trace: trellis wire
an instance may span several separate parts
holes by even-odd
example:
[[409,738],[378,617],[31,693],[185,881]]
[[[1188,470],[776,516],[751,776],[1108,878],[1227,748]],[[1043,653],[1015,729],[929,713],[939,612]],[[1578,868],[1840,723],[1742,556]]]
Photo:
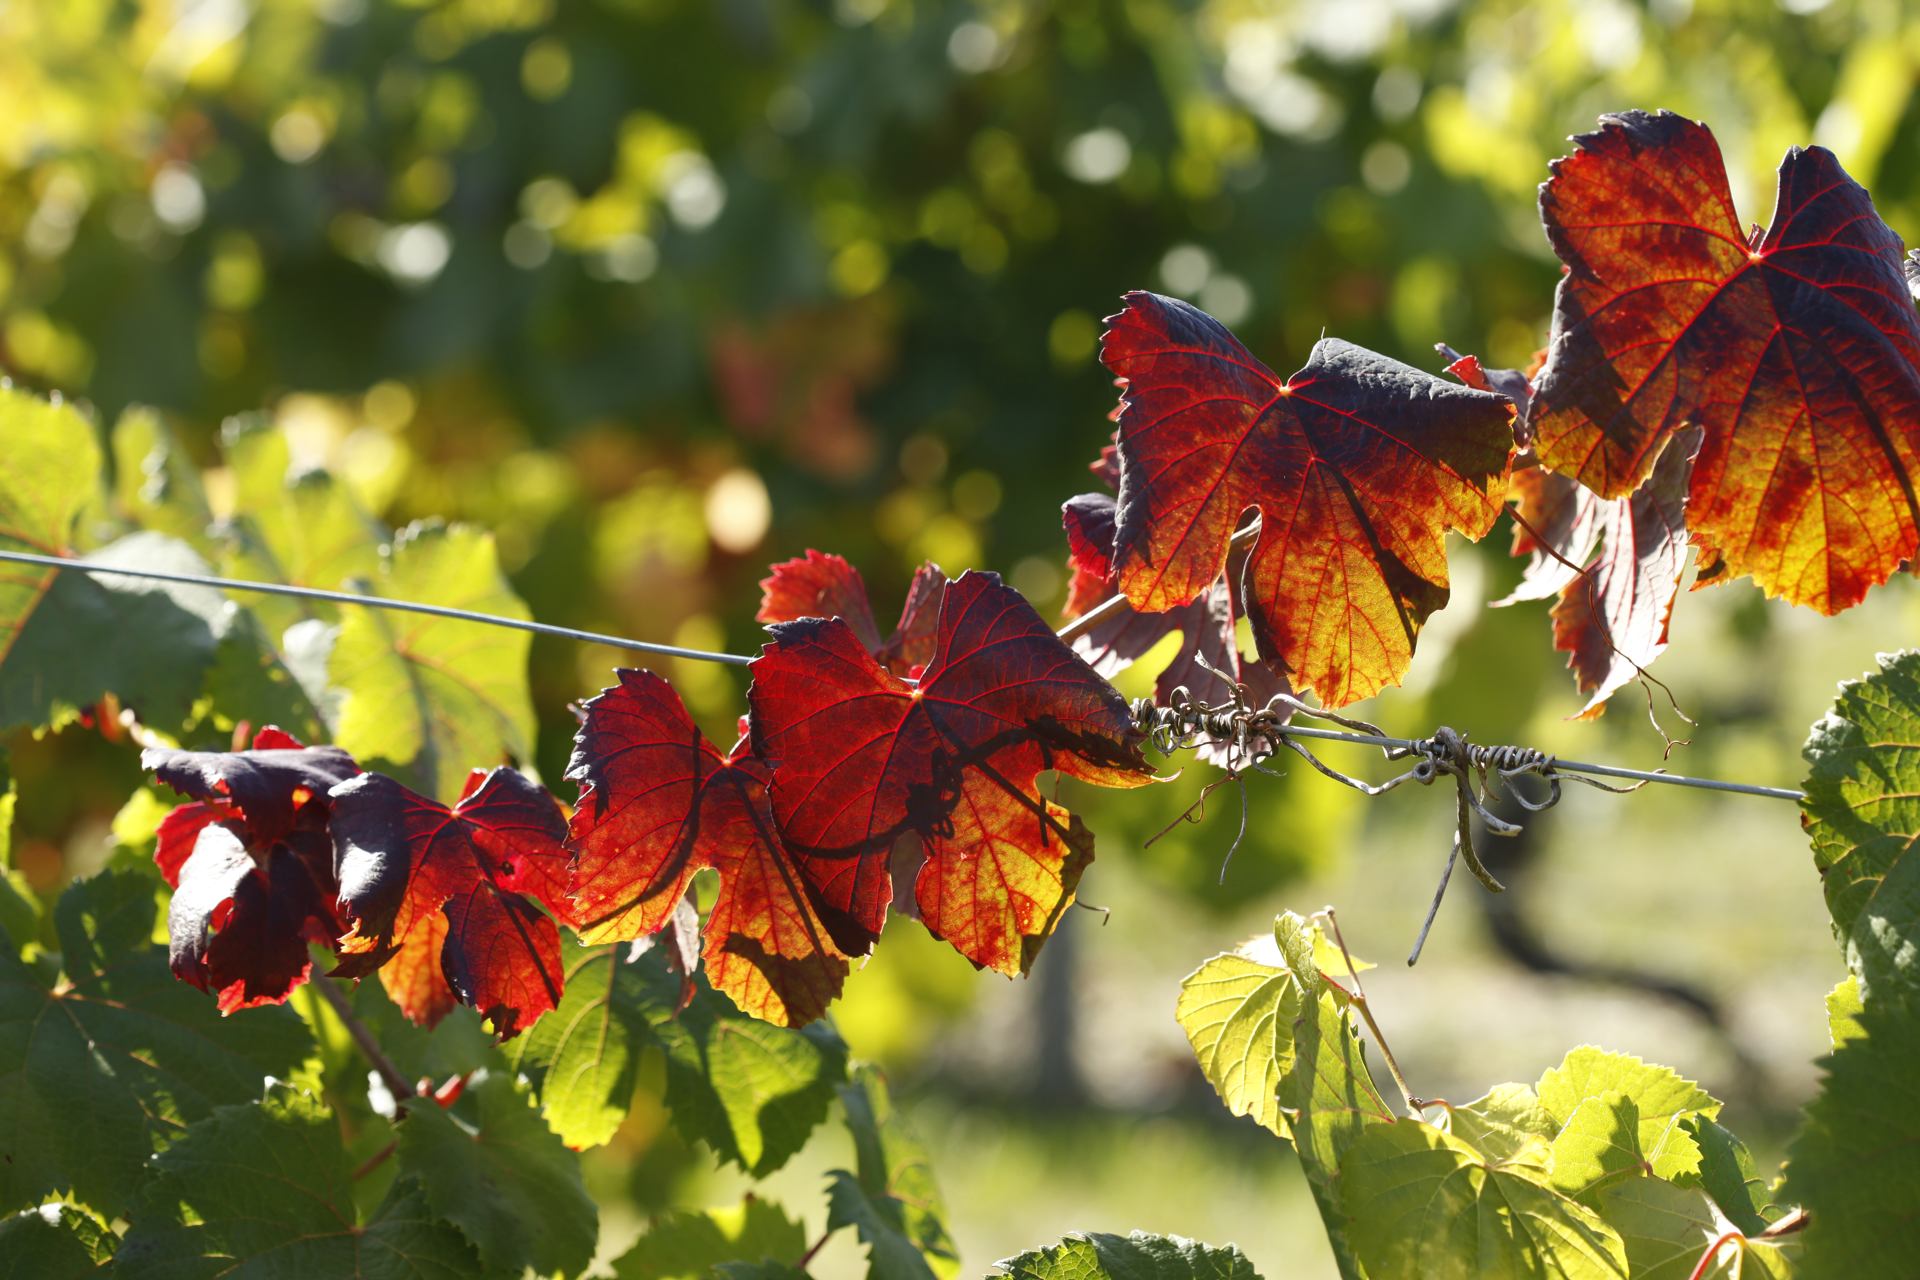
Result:
[[[63,570],[75,570],[234,591],[270,594],[427,615],[507,628],[670,657],[740,666],[752,664],[753,657],[640,641],[629,638],[467,610],[346,592],[220,577],[114,566],[79,559],[0,550],[0,560]],[[1794,801],[1805,798],[1802,792],[1791,789],[1555,758],[1554,767],[1564,773],[1580,773],[1640,782]],[[1289,724],[1276,727],[1275,733],[1284,737],[1345,742],[1411,752],[1424,741],[1368,732]],[[1061,630],[1063,638],[1072,639],[1094,620],[1091,612]],[[1114,613],[1125,607],[1123,597],[1115,597],[1118,605],[1108,602]]]
[[745,666],[754,658],[642,641],[623,637],[473,611],[355,593],[202,575],[127,568],[59,557],[0,550],[0,560],[219,589],[279,595],[420,614],[501,627],[678,658]]

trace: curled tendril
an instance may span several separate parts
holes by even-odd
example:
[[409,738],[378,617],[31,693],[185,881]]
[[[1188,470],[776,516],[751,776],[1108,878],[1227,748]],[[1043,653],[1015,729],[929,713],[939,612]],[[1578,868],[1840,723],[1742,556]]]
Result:
[[[1228,778],[1205,788],[1199,799],[1167,827],[1197,820],[1211,791],[1228,780],[1239,783],[1243,799],[1240,830],[1222,863],[1221,878],[1246,833],[1244,768],[1273,773],[1265,762],[1284,747],[1298,755],[1322,775],[1373,798],[1410,782],[1428,786],[1444,776],[1453,780],[1457,802],[1453,844],[1431,904],[1407,961],[1417,962],[1457,862],[1461,861],[1489,892],[1503,892],[1505,887],[1486,867],[1475,850],[1473,820],[1476,815],[1489,834],[1512,837],[1523,828],[1495,813],[1488,805],[1502,790],[1526,810],[1541,813],[1561,801],[1563,779],[1619,795],[1638,789],[1645,781],[1626,787],[1612,786],[1578,774],[1560,772],[1553,756],[1532,747],[1475,744],[1453,728],[1441,725],[1431,737],[1410,741],[1390,739],[1375,725],[1307,704],[1288,693],[1275,694],[1264,706],[1251,706],[1246,686],[1205,664],[1200,664],[1232,691],[1228,701],[1208,704],[1198,699],[1184,685],[1172,691],[1165,706],[1143,697],[1132,706],[1135,722],[1163,755],[1211,742],[1226,747]],[[1286,729],[1296,715],[1324,720],[1379,739],[1387,760],[1413,760],[1405,772],[1374,785],[1332,768]],[[1523,775],[1541,779],[1547,786],[1546,795],[1532,798],[1514,784]]]

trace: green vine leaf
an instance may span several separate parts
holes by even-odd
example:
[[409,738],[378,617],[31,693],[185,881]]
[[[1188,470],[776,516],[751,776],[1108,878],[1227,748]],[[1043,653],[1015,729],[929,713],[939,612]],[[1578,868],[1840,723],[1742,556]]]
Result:
[[251,1009],[242,1019],[223,1019],[207,997],[172,978],[165,949],[152,943],[157,909],[151,876],[108,872],[69,887],[54,911],[64,973],[57,983],[0,947],[0,1210],[11,1209],[69,1189],[102,1215],[123,1213],[153,1152],[176,1140],[189,1124],[211,1115],[217,1105],[257,1099],[264,1077],[290,1078],[314,1052],[314,1043],[302,1020],[288,1008]]
[[1541,1103],[1532,1087],[1519,1084],[1502,1084],[1470,1103],[1450,1108],[1443,1117],[1440,1126],[1490,1157],[1509,1165],[1529,1164],[1545,1170],[1553,1159],[1552,1144],[1561,1127]]
[[1349,1008],[1324,984],[1314,963],[1310,932],[1290,913],[1276,923],[1276,939],[1291,970],[1302,977],[1303,1011],[1294,1028],[1295,1057],[1280,1084],[1280,1102],[1292,1131],[1292,1138],[1327,1230],[1329,1242],[1343,1276],[1356,1277],[1359,1269],[1347,1240],[1347,1214],[1342,1205],[1337,1181],[1347,1149],[1372,1126],[1393,1123],[1394,1116],[1373,1083]]
[[1208,960],[1183,981],[1175,1016],[1186,1033],[1204,1074],[1233,1115],[1246,1116],[1282,1138],[1290,1132],[1279,1111],[1278,1084],[1293,1059],[1293,1025],[1301,1006],[1301,986],[1288,968],[1263,963],[1241,953],[1227,953]]
[[0,1219],[0,1280],[81,1280],[99,1275],[120,1242],[111,1229],[80,1207],[53,1202]]
[[1859,979],[1858,975],[1850,975],[1832,989],[1825,998],[1831,1047],[1837,1049],[1849,1040],[1863,1036],[1858,1019],[1863,1006]]
[[656,1218],[633,1248],[612,1264],[616,1280],[705,1280],[717,1270],[728,1276],[743,1273],[724,1270],[722,1263],[769,1264],[786,1271],[783,1259],[799,1259],[809,1247],[803,1224],[789,1217],[779,1205],[750,1196],[735,1208],[704,1211],[676,1211]]
[[183,450],[166,422],[154,410],[135,406],[120,414],[109,437],[114,464],[114,504],[120,514],[141,527],[177,538],[202,548],[213,520],[197,467]]
[[1389,1124],[1369,1125],[1349,1146],[1340,1165],[1339,1192],[1348,1219],[1346,1237],[1370,1276],[1417,1276],[1427,1280],[1527,1280],[1548,1275],[1560,1280],[1616,1280],[1629,1274],[1621,1236],[1589,1208],[1551,1189],[1531,1167],[1503,1165],[1449,1133],[1414,1119]]
[[1920,996],[1920,857],[1903,856],[1889,867],[1877,888],[1861,905],[1847,940],[1848,965],[1856,976],[1858,999],[1869,1006],[1884,992],[1899,1000]]
[[1261,1280],[1257,1272],[1236,1246],[1209,1246],[1179,1236],[1153,1235],[1136,1231],[1125,1237],[1104,1233],[1073,1233],[1056,1245],[1030,1251],[996,1264],[1005,1280]]
[[256,1280],[471,1280],[479,1275],[504,1280],[503,1273],[483,1266],[458,1230],[433,1216],[417,1184],[402,1178],[370,1214],[355,1208],[351,1160],[341,1143],[335,1118],[316,1098],[283,1086],[274,1086],[259,1104],[221,1107],[158,1157],[116,1261],[116,1275],[124,1280],[161,1280],[240,1275]]
[[[351,607],[342,623],[329,662],[330,681],[345,694],[334,741],[369,767],[379,767],[425,793],[448,802],[458,796],[469,769],[529,759],[535,728],[526,672],[531,637],[524,633],[432,616]],[[381,596],[523,619],[531,614],[500,573],[492,535],[464,526],[415,525],[397,535],[371,588]]]
[[641,959],[648,962],[650,1022],[666,1056],[667,1103],[681,1132],[706,1142],[719,1157],[758,1179],[783,1166],[801,1147],[826,1114],[847,1072],[847,1046],[824,1020],[796,1031],[754,1019],[700,981],[694,1001],[676,1017],[680,977],[667,973],[658,949]]
[[870,1249],[869,1275],[876,1280],[927,1280],[954,1275],[960,1260],[943,1222],[945,1212],[924,1147],[894,1110],[884,1077],[874,1066],[862,1064],[838,1092],[855,1145],[856,1171],[836,1170],[830,1174],[829,1228],[853,1226]]
[[1761,1179],[1746,1145],[1729,1130],[1703,1115],[1681,1121],[1701,1153],[1698,1171],[1675,1179],[1680,1185],[1697,1186],[1705,1192],[1732,1225],[1748,1235],[1758,1235],[1768,1227],[1768,1219],[1763,1212],[1770,1202],[1766,1183]]
[[581,1149],[608,1143],[624,1120],[631,1105],[643,1048],[654,1041],[649,1014],[650,988],[639,967],[626,961],[628,946],[586,948],[562,932],[563,997],[559,1005],[501,1051],[511,1066],[533,1081],[546,1121],[569,1147]]
[[[291,446],[283,430],[265,418],[237,419],[224,434],[225,459],[234,483],[234,516],[220,528],[225,576],[323,589],[341,589],[354,579],[377,579],[381,568],[380,548],[387,540],[387,531],[363,512],[341,482],[322,470],[292,471]],[[261,595],[251,602],[269,636],[282,637],[288,628],[308,618],[331,624],[340,620],[339,607],[329,603]]]
[[1890,869],[1907,853],[1920,829],[1920,651],[1908,650],[1879,655],[1880,672],[1842,684],[1833,709],[1814,725],[1802,753],[1809,766],[1802,814],[1837,935],[1844,945],[1852,938],[1856,921]]
[[1669,1179],[1699,1169],[1699,1151],[1677,1121],[1695,1115],[1717,1117],[1721,1104],[1705,1091],[1668,1068],[1588,1045],[1571,1050],[1559,1066],[1545,1072],[1535,1089],[1542,1106],[1561,1128],[1568,1125],[1583,1102],[1616,1093],[1632,1101],[1638,1116],[1635,1140],[1655,1176]]
[[471,1079],[453,1111],[429,1104],[414,1104],[397,1127],[399,1169],[417,1180],[432,1212],[459,1228],[489,1267],[515,1276],[527,1267],[542,1273],[580,1274],[592,1259],[598,1237],[598,1212],[583,1186],[578,1157],[545,1125],[525,1090],[504,1075],[485,1073]]
[[1878,994],[1866,1001],[1857,1023],[1861,1032],[1823,1060],[1826,1076],[1820,1094],[1808,1108],[1803,1128],[1790,1146],[1781,1200],[1804,1207],[1809,1215],[1800,1274],[1807,1280],[1874,1280],[1913,1275],[1913,1227],[1920,1218],[1920,1070],[1920,1001]]
[[1633,1100],[1617,1090],[1582,1100],[1554,1138],[1550,1150],[1548,1185],[1563,1194],[1582,1200],[1605,1183],[1642,1174],[1648,1165],[1639,1145],[1639,1111]]
[[1720,1234],[1707,1199],[1699,1191],[1654,1178],[1637,1178],[1599,1189],[1594,1203],[1604,1221],[1621,1236],[1632,1280],[1691,1280],[1696,1265],[1712,1240]]

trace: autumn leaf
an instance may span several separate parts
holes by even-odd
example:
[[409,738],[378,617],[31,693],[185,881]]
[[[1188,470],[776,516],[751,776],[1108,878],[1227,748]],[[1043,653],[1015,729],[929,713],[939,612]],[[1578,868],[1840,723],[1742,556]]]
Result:
[[769,624],[809,617],[841,617],[870,652],[878,652],[881,640],[864,582],[858,570],[842,557],[809,549],[803,557],[771,565],[769,576],[761,581],[762,601],[755,619]]
[[839,992],[849,969],[810,901],[801,870],[776,831],[767,798],[768,768],[739,745],[725,756],[698,730],[668,682],[649,671],[616,671],[618,683],[587,703],[567,776],[583,784],[569,832],[576,858],[571,889],[582,940],[591,943],[644,938],[667,924],[699,869],[711,867],[721,883],[706,923],[704,961],[710,982],[748,1014],[786,1025],[799,1026],[820,1016]]
[[[1235,636],[1239,612],[1232,584],[1239,557],[1207,591],[1187,605],[1157,613],[1128,608],[1101,619],[1073,638],[1072,646],[1101,676],[1109,678],[1146,656],[1169,635],[1180,634],[1178,653],[1156,677],[1154,699],[1158,705],[1171,705],[1174,691],[1183,687],[1203,701],[1221,701],[1232,692],[1221,677],[1246,686],[1249,705],[1264,706],[1277,694],[1292,692],[1285,679],[1263,663],[1244,657]],[[1070,580],[1067,616],[1077,617],[1121,593],[1111,585],[1111,552],[1115,530],[1116,503],[1109,494],[1082,494],[1063,505],[1063,521],[1068,531]],[[1200,757],[1227,766],[1226,751],[1211,741],[1199,749]]]
[[[922,908],[931,931],[954,940],[974,962],[1009,973],[1022,971],[1069,897],[1079,837],[1040,799],[1033,780],[1046,767],[1099,785],[1136,786],[1147,772],[1127,705],[1058,639],[1026,601],[992,574],[974,572],[953,581],[944,593],[933,654],[918,684],[909,684],[879,665],[843,621],[813,620],[779,624],[751,672],[752,739],[756,754],[773,764],[772,804],[782,837],[799,858],[837,945],[849,955],[864,953],[878,936],[893,895],[890,855],[897,837],[912,831],[928,842]],[[990,859],[968,893],[949,892],[944,862],[975,855]],[[976,912],[1007,918],[1004,925],[983,926]]]
[[1602,117],[1600,130],[1575,138],[1575,153],[1555,162],[1540,201],[1547,234],[1567,270],[1557,293],[1548,359],[1538,378],[1532,417],[1541,461],[1610,498],[1628,495],[1650,474],[1668,437],[1688,422],[1705,429],[1689,490],[1687,522],[1707,564],[1723,561],[1727,577],[1750,574],[1765,592],[1833,614],[1858,602],[1920,548],[1913,477],[1920,440],[1920,322],[1902,272],[1902,243],[1876,214],[1868,195],[1824,148],[1792,148],[1782,162],[1774,218],[1765,234],[1743,235],[1718,147],[1706,127],[1671,113],[1634,112]]
[[912,578],[896,630],[882,641],[863,579],[856,568],[842,557],[809,549],[804,557],[772,565],[769,577],[761,581],[762,601],[755,620],[770,624],[813,618],[842,617],[868,652],[895,673],[911,679],[931,657],[940,604],[948,580],[942,571],[930,563],[923,563]]
[[1595,529],[1602,549],[1581,575],[1566,583],[1552,612],[1556,649],[1568,653],[1579,691],[1591,696],[1575,719],[1600,716],[1610,695],[1642,673],[1667,648],[1668,628],[1686,562],[1688,534],[1684,523],[1688,474],[1701,438],[1699,428],[1688,428],[1671,438],[1648,480],[1629,497],[1599,502]]
[[452,810],[380,774],[361,774],[331,791],[331,826],[340,884],[339,911],[351,929],[341,940],[339,976],[362,977],[404,952],[414,932],[439,928],[432,918],[444,913],[446,933],[439,955],[446,981],[459,1000],[489,1017],[500,1040],[510,1038],[559,1001],[562,984],[557,926],[524,895],[530,894],[566,920],[572,917],[566,889],[565,817],[551,795],[519,772],[505,767],[475,772]]
[[1510,411],[1504,398],[1442,380],[1336,339],[1322,339],[1301,371],[1284,381],[1261,364],[1218,322],[1183,302],[1137,291],[1109,322],[1101,358],[1124,383],[1119,446],[1121,477],[1113,580],[1137,609],[1161,611],[1189,603],[1206,591],[1226,566],[1230,538],[1249,508],[1261,512],[1263,526],[1245,567],[1242,592],[1260,654],[1335,707],[1363,698],[1403,678],[1421,625],[1447,598],[1445,535],[1450,528],[1477,539],[1491,528],[1501,509],[1512,442]]
[[332,948],[340,931],[332,906],[336,891],[327,825],[329,788],[359,772],[352,758],[335,747],[306,747],[271,726],[257,734],[251,751],[203,752],[148,748],[141,757],[144,768],[192,801],[171,811],[158,827],[155,859],[174,894],[169,906],[170,966],[178,978],[216,995],[221,1012],[284,1001],[310,974],[309,942]]

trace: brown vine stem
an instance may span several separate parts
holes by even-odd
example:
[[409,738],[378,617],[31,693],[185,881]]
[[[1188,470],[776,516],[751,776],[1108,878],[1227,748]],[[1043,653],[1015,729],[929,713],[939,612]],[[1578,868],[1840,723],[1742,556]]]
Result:
[[1425,1109],[1435,1104],[1414,1094],[1372,1012],[1356,966],[1339,927],[1335,910],[1331,905],[1315,913],[1313,918],[1324,918],[1345,961],[1352,990],[1348,989],[1323,972],[1322,979],[1345,995],[1351,1007],[1357,1010],[1368,1028],[1397,1087],[1402,1094],[1410,1117],[1421,1118]]
[[338,1017],[362,1054],[385,1084],[397,1103],[402,1103],[418,1094],[416,1085],[405,1077],[384,1051],[371,1031],[353,1010],[345,994],[331,977],[316,973],[310,978],[311,985]]
[[351,1181],[358,1182],[368,1176],[394,1155],[397,1150],[397,1140],[388,1143],[362,1163],[351,1175]]

